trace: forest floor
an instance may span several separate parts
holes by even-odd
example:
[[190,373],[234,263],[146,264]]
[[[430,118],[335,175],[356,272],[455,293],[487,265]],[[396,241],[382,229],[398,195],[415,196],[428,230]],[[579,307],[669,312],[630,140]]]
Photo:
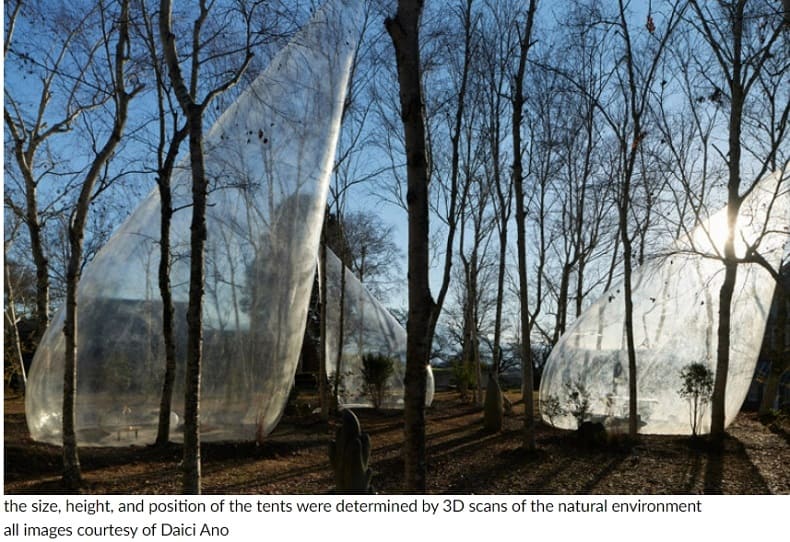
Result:
[[[635,445],[620,438],[601,445],[583,445],[575,433],[537,424],[537,451],[528,455],[521,447],[523,405],[516,404],[505,420],[503,431],[494,435],[483,432],[481,408],[460,401],[456,391],[437,392],[433,405],[426,412],[428,494],[790,494],[790,421],[786,415],[767,427],[753,413],[743,412],[729,429],[722,451],[713,451],[703,443],[686,437],[643,435]],[[333,491],[333,477],[327,454],[328,443],[334,436],[336,422],[322,422],[317,415],[298,416],[287,414],[275,430],[261,445],[243,442],[205,443],[202,448],[202,485],[204,493],[237,494],[325,494]],[[181,481],[179,476],[180,446],[173,444],[163,449],[140,447],[80,449],[80,458],[85,480],[84,493],[179,494]],[[61,493],[61,448],[31,441],[25,424],[23,399],[6,391],[4,402],[5,493]],[[403,492],[403,429],[401,412],[358,410],[363,429],[371,435],[373,482],[377,493],[394,494]],[[516,394],[507,394],[515,402]]]

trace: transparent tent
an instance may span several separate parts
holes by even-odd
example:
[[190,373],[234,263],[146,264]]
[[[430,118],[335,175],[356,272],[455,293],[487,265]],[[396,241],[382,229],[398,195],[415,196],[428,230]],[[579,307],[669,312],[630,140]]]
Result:
[[[204,139],[207,174],[212,183],[208,206],[201,409],[201,436],[202,440],[253,439],[272,430],[280,418],[294,375],[302,344],[321,227],[353,51],[358,36],[359,2],[336,0],[321,9],[215,123]],[[164,349],[161,331],[162,306],[157,283],[159,255],[160,199],[154,190],[123,224],[84,271],[79,292],[78,371],[76,418],[78,444],[112,446],[152,443],[155,438],[164,368]],[[31,436],[36,440],[60,444],[64,354],[63,313],[56,314],[36,353],[27,387],[26,414]],[[173,399],[172,438],[180,439],[179,423],[182,410],[189,268],[190,174],[187,161],[174,174],[174,208],[183,208],[173,216],[171,281],[176,312],[177,370]]]
[[[660,434],[691,434],[690,407],[678,392],[681,386],[680,370],[692,363],[702,363],[714,372],[716,363],[719,293],[724,277],[724,267],[718,256],[723,253],[727,218],[726,207],[675,242],[670,249],[652,259],[632,274],[633,317],[637,365],[637,409],[641,433]],[[589,401],[588,419],[627,429],[629,379],[625,327],[623,284],[619,284],[605,293],[580,315],[555,346],[546,364],[539,393],[542,419],[559,428],[576,429],[578,421],[573,415],[575,392],[580,400],[587,396]],[[732,304],[730,358],[726,392],[725,423],[730,424],[737,414],[748,391],[760,351],[775,284],[769,273],[756,263],[739,264]],[[766,176],[744,201],[738,217],[736,236],[736,256],[745,257],[748,247],[756,247],[767,262],[776,269],[787,249],[790,220],[790,188],[786,172]],[[709,432],[710,415],[699,417],[701,433]]]
[[[373,403],[366,387],[362,369],[362,356],[369,353],[386,355],[395,359],[394,370],[385,387],[381,408],[403,408],[406,352],[406,331],[400,324],[367,289],[351,271],[341,264],[340,260],[332,251],[327,250],[327,375],[332,383],[337,373],[341,375],[338,385],[338,402],[345,407],[372,407]],[[427,366],[426,405],[430,405],[433,399],[434,383],[432,370]],[[343,347],[339,356],[341,300],[341,286],[343,291],[342,302],[343,326]],[[341,285],[341,268],[345,275],[345,284]]]

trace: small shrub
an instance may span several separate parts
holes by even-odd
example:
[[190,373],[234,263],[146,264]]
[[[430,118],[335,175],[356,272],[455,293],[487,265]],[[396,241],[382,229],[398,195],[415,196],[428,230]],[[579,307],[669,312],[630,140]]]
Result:
[[706,365],[697,362],[688,365],[682,368],[680,375],[681,381],[681,387],[678,391],[680,397],[686,399],[689,403],[689,409],[690,423],[692,430],[692,435],[697,436],[707,403],[711,400],[713,388],[713,373]]
[[555,426],[554,420],[559,417],[564,416],[566,413],[564,408],[562,407],[560,399],[556,395],[552,395],[547,398],[540,401],[540,411],[549,421],[550,425]]
[[590,394],[585,385],[579,380],[572,382],[566,382],[564,386],[566,390],[568,407],[567,412],[573,416],[577,422],[577,428],[580,428],[587,419],[590,407]]
[[394,360],[390,357],[382,354],[374,353],[368,353],[363,355],[362,360],[363,364],[362,371],[365,384],[368,394],[375,408],[379,409],[383,403],[387,382],[394,372]]
[[468,389],[475,384],[475,374],[471,364],[460,359],[454,359],[451,365],[451,373],[459,392],[462,401],[468,400]]

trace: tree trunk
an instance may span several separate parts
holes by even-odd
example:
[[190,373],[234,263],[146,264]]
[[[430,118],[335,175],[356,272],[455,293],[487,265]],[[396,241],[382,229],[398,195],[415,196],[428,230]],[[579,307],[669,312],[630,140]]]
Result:
[[570,277],[572,269],[572,263],[566,262],[562,268],[559,293],[558,294],[557,309],[556,324],[552,342],[555,344],[558,342],[560,336],[565,332],[567,321],[568,305],[568,301],[570,285]]
[[537,4],[537,0],[530,0],[524,34],[521,38],[519,63],[512,96],[512,128],[513,162],[512,174],[515,191],[519,287],[522,375],[522,390],[524,407],[523,447],[528,451],[534,451],[536,446],[533,395],[534,391],[533,372],[531,353],[530,332],[531,328],[528,301],[528,295],[525,214],[522,159],[521,154],[521,129],[524,103],[523,84],[527,57],[531,42],[531,35]]
[[766,415],[773,409],[773,405],[777,395],[781,378],[790,365],[790,353],[787,342],[788,308],[788,300],[778,290],[782,286],[778,284],[774,299],[776,304],[775,341],[770,350],[772,354],[771,367],[765,383],[759,411],[759,415]]
[[[174,389],[176,365],[175,315],[170,279],[170,228],[173,214],[171,184],[172,173],[181,143],[187,137],[187,125],[174,133],[157,175],[157,183],[160,195],[160,258],[158,270],[158,283],[162,300],[162,329],[165,352],[165,371],[159,410],[158,430],[155,444],[162,447],[169,441],[170,431],[170,420],[172,408],[172,397]],[[164,121],[160,129],[161,145],[164,145],[165,132]],[[161,89],[163,83],[160,72],[157,70],[157,82]],[[164,109],[160,98],[160,114],[164,116]],[[162,149],[160,145],[160,158]]]
[[409,227],[408,271],[409,309],[407,328],[407,358],[405,380],[404,423],[405,440],[404,445],[405,487],[407,491],[424,492],[426,487],[425,426],[425,402],[427,371],[430,354],[430,336],[429,331],[434,309],[429,287],[429,225],[428,170],[422,94],[419,46],[419,24],[423,3],[419,0],[399,0],[395,17],[386,19],[385,24],[395,48],[400,92],[401,116],[404,127],[407,164],[407,198]]
[[24,175],[26,180],[27,204],[27,224],[31,245],[31,249],[36,269],[36,322],[35,343],[38,344],[44,333],[49,323],[49,263],[44,250],[41,234],[41,225],[38,219],[37,210],[36,185],[32,178],[32,172],[25,171]]
[[183,492],[187,494],[200,494],[201,488],[200,422],[199,417],[203,332],[202,327],[202,309],[204,290],[204,274],[205,248],[207,235],[206,216],[208,185],[205,169],[203,145],[203,113],[214,97],[236,84],[246,69],[252,56],[249,50],[241,67],[224,83],[209,91],[201,104],[197,102],[197,96],[201,59],[197,57],[200,46],[202,25],[210,14],[211,5],[201,2],[199,16],[194,22],[192,32],[193,54],[191,58],[191,80],[188,88],[182,73],[171,23],[172,9],[171,0],[160,0],[159,17],[159,31],[164,57],[174,92],[185,116],[189,142],[189,151],[192,181],[192,216],[190,228],[190,264],[189,297],[187,312],[187,324],[188,330],[186,360],[184,417]]
[[582,310],[584,295],[584,274],[586,261],[586,257],[580,257],[579,262],[577,267],[576,286],[575,313],[575,319],[580,317]]
[[165,351],[165,373],[160,403],[158,429],[155,445],[162,446],[169,442],[170,428],[170,419],[175,378],[176,362],[176,352],[174,332],[174,308],[169,276],[170,262],[170,226],[172,215],[172,198],[169,181],[170,173],[161,172],[159,185],[161,205],[160,247],[160,259],[158,271],[158,280],[162,304],[162,329]]
[[[495,313],[493,348],[493,374],[498,377],[501,369],[502,355],[501,341],[502,329],[502,317],[504,298],[504,285],[507,262],[508,223],[510,219],[512,191],[512,185],[507,186],[507,191],[503,190],[502,183],[503,179],[499,165],[500,156],[499,127],[499,122],[495,119],[491,139],[491,151],[497,200],[499,204],[498,222],[499,230],[499,243],[497,289]],[[492,116],[498,117],[498,107],[492,111]]]
[[464,303],[462,347],[461,362],[460,372],[463,376],[463,382],[457,382],[461,401],[465,403],[469,400],[469,381],[468,376],[470,373],[473,355],[472,350],[472,331],[471,304],[468,298],[468,289],[466,293],[467,298]]
[[507,227],[503,224],[499,236],[500,244],[497,283],[497,293],[495,310],[493,360],[493,374],[498,377],[500,370],[502,357],[501,344],[502,315],[504,296],[504,282],[506,269],[507,245]]
[[725,275],[719,296],[719,315],[718,338],[716,372],[711,404],[711,426],[710,435],[714,444],[721,444],[724,438],[726,406],[726,391],[729,363],[731,305],[737,273],[737,264],[729,260],[725,265]]
[[[450,188],[450,200],[446,215],[447,230],[445,248],[444,266],[442,280],[436,299],[433,303],[427,337],[430,348],[450,283],[454,248],[454,241],[460,214],[459,209],[463,210],[468,193],[468,181],[459,199],[460,140],[463,123],[469,77],[473,52],[471,43],[473,34],[471,9],[473,0],[466,0],[466,5],[463,14],[464,38],[464,50],[463,65],[452,133],[450,137],[451,141]],[[428,179],[427,166],[426,160],[426,179]],[[422,2],[418,2],[421,10]]]
[[719,295],[719,318],[717,334],[718,339],[716,365],[716,371],[711,402],[711,419],[710,438],[714,445],[722,445],[724,436],[726,412],[726,389],[728,377],[730,345],[731,319],[732,301],[738,269],[734,245],[736,223],[742,200],[738,195],[740,147],[738,143],[737,150],[731,148],[731,153],[735,154],[735,161],[730,163],[730,179],[728,189],[728,203],[727,207],[728,221],[727,236],[724,247],[724,265],[725,271],[724,278]]
[[715,445],[722,445],[724,436],[726,412],[726,392],[729,364],[732,299],[738,270],[734,245],[737,219],[742,201],[739,193],[741,180],[740,175],[742,115],[745,96],[742,78],[742,39],[745,1],[741,0],[734,9],[732,19],[733,50],[732,55],[732,73],[730,79],[730,98],[731,96],[728,142],[728,166],[727,235],[724,247],[724,261],[725,273],[719,296],[719,318],[716,372],[712,397],[710,438]]
[[[44,249],[42,237],[42,227],[38,214],[37,184],[32,168],[37,148],[32,142],[26,151],[23,146],[26,139],[20,132],[15,139],[14,152],[16,161],[24,179],[25,189],[25,214],[23,218],[27,227],[36,274],[36,306],[35,317],[36,325],[34,341],[36,345],[45,332],[49,322],[49,262]],[[18,134],[14,130],[13,134]]]
[[774,402],[777,397],[780,383],[782,377],[788,369],[787,356],[784,359],[776,358],[772,360],[771,368],[765,382],[763,390],[763,394],[759,408],[758,415],[764,416],[770,413],[774,408]]
[[202,143],[202,107],[192,106],[189,112],[189,136],[190,162],[192,173],[192,219],[190,229],[190,264],[189,297],[187,313],[188,334],[186,360],[184,423],[183,490],[185,494],[201,494],[201,483],[200,423],[199,416],[202,353],[202,305],[204,289],[204,268],[205,246],[207,235],[206,220],[207,184]]
[[633,322],[632,275],[631,250],[630,238],[628,238],[627,223],[623,223],[628,207],[621,209],[621,233],[624,250],[624,285],[625,327],[628,363],[629,387],[629,436],[634,439],[637,435],[639,427],[638,412],[638,398],[637,391],[638,377],[637,372]]
[[460,222],[460,232],[458,250],[459,257],[463,268],[464,293],[463,310],[463,325],[462,346],[461,365],[460,372],[463,376],[463,381],[458,383],[458,387],[461,401],[466,403],[469,399],[469,380],[470,371],[474,370],[473,361],[472,333],[473,325],[473,306],[471,288],[471,281],[472,273],[470,269],[470,264],[465,252],[465,244],[466,212],[462,207]]
[[[76,412],[77,358],[77,285],[79,278],[79,261],[82,252],[83,232],[76,223],[69,228],[69,241],[71,252],[67,266],[66,279],[67,290],[64,323],[65,345],[64,378],[63,383],[62,421],[63,443],[62,451],[63,461],[63,482],[66,488],[72,490],[77,489],[82,483],[76,436]],[[81,214],[87,215],[87,199],[79,203],[84,209]]]
[[129,1],[125,0],[121,5],[118,28],[118,40],[115,50],[115,78],[113,91],[116,97],[116,109],[111,133],[90,166],[81,187],[77,202],[69,223],[69,243],[70,251],[66,273],[66,298],[64,322],[65,348],[62,413],[63,435],[63,483],[69,489],[76,489],[82,482],[76,435],[76,408],[78,330],[77,311],[78,288],[83,252],[84,232],[95,183],[109,161],[122,136],[126,122],[129,102],[133,95],[141,88],[134,89],[131,94],[126,92],[124,86],[125,75],[124,66],[129,45]]
[[27,385],[27,378],[22,351],[21,337],[20,337],[18,325],[19,318],[17,317],[15,308],[16,302],[13,284],[12,284],[7,257],[4,257],[4,264],[5,286],[7,299],[6,300],[6,309],[5,314],[6,326],[10,326],[12,330],[13,350],[17,360],[24,391]]
[[476,392],[476,404],[481,407],[483,406],[482,371],[480,353],[478,327],[478,287],[477,283],[478,271],[478,235],[475,235],[475,243],[471,266],[470,289],[469,293],[472,303],[470,307],[471,325],[471,336],[472,358],[474,363],[475,369],[477,387]]
[[[33,170],[35,157],[39,144],[44,140],[35,129],[30,134],[22,128],[17,129],[16,124],[6,109],[4,116],[14,144],[14,157],[24,180],[25,206],[24,213],[18,213],[27,227],[36,274],[36,302],[35,317],[36,325],[34,341],[37,344],[43,335],[49,323],[49,263],[44,249],[42,237],[42,227],[38,214],[37,182]],[[40,105],[41,110],[45,109],[49,97],[45,94]],[[28,148],[24,147],[27,142]]]
[[[201,494],[201,457],[200,453],[199,412],[202,347],[202,304],[204,288],[204,269],[205,243],[207,234],[206,223],[207,184],[202,143],[203,106],[196,104],[182,77],[175,44],[175,37],[171,31],[171,3],[167,0],[162,0],[160,4],[159,25],[164,54],[174,91],[186,118],[189,142],[189,151],[192,181],[192,215],[190,229],[190,263],[189,296],[187,312],[187,325],[188,329],[185,377],[182,492],[186,494]],[[199,34],[200,18],[194,30],[196,41]]]
[[638,148],[642,137],[641,125],[642,115],[638,105],[639,94],[635,72],[634,57],[631,45],[629,28],[627,24],[624,1],[620,0],[619,11],[621,32],[626,50],[624,59],[628,73],[627,91],[624,90],[624,96],[628,103],[630,117],[633,124],[630,135],[626,124],[621,134],[619,143],[621,147],[624,171],[619,193],[618,208],[618,218],[620,238],[623,246],[623,255],[625,327],[629,382],[629,437],[636,438],[638,431],[638,382],[633,324],[633,297],[631,289],[632,259],[632,245],[628,225],[628,218],[631,207],[631,188]]
[[[536,448],[535,439],[533,392],[534,385],[531,352],[526,255],[524,198],[521,162],[520,158],[515,158],[513,170],[516,202],[516,216],[519,286],[519,303],[521,308],[520,325],[521,337],[522,391],[523,401],[525,406],[523,436],[523,445],[526,450],[532,451]],[[514,147],[520,144],[520,137],[514,137]]]

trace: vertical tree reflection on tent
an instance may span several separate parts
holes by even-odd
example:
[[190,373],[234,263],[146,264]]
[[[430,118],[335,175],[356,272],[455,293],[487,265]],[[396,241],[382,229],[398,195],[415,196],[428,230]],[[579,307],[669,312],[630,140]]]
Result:
[[[677,399],[681,369],[690,363],[701,362],[711,369],[715,368],[718,311],[714,304],[723,279],[722,251],[726,208],[712,216],[679,240],[663,254],[646,263],[633,277],[634,329],[639,379],[637,408],[641,433],[690,434],[686,403]],[[576,421],[569,413],[567,394],[563,387],[580,381],[591,394],[588,418],[622,430],[628,414],[628,378],[622,306],[623,287],[621,283],[615,286],[584,311],[555,346],[544,370],[540,392],[543,419],[557,427],[576,429]],[[769,273],[756,263],[741,263],[733,301],[730,354],[726,403],[726,420],[728,424],[734,419],[748,391],[759,353],[775,284]],[[736,254],[738,258],[745,258],[753,247],[774,269],[786,253],[790,230],[790,193],[788,185],[788,170],[765,177],[744,201],[739,215]],[[701,434],[710,431],[710,418],[705,418],[698,429]],[[558,401],[563,408],[560,414],[545,410]]]
[[[212,180],[207,220],[206,270],[201,413],[201,439],[253,439],[272,430],[281,415],[297,363],[303,335],[326,196],[357,27],[359,2],[337,0],[322,8],[204,136],[207,177]],[[155,437],[162,377],[161,301],[155,287],[158,266],[159,196],[155,190],[146,198],[84,271],[80,302],[83,309],[79,330],[81,347],[77,402],[77,430],[79,444],[118,445],[151,443]],[[60,402],[63,367],[62,312],[55,317],[34,359],[26,405],[28,423],[33,439],[60,444]],[[189,171],[184,165],[173,174],[173,206],[186,207],[172,218],[172,241],[175,260],[171,270],[179,357],[173,406],[173,437],[178,438],[182,408],[186,327],[183,315],[188,297]]]

